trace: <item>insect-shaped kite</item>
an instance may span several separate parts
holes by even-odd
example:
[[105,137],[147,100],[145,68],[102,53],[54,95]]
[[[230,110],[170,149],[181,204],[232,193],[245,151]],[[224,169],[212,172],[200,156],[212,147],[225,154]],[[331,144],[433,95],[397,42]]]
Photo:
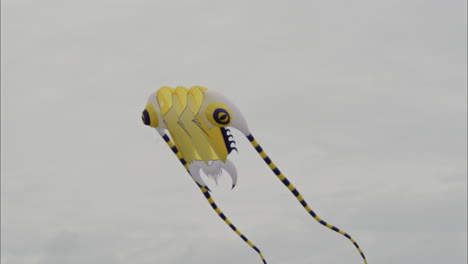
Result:
[[[363,260],[367,263],[364,253],[354,239],[344,231],[324,221],[311,209],[297,189],[281,172],[268,156],[250,132],[246,121],[237,107],[221,95],[215,92],[199,86],[195,86],[189,89],[184,87],[171,88],[164,86],[150,96],[142,116],[144,124],[155,128],[178,158],[200,189],[211,206],[225,223],[251,247],[258,253],[263,263],[267,263],[260,250],[236,228],[216,204],[210,194],[209,189],[201,176],[201,170],[216,181],[224,169],[232,177],[232,189],[237,184],[237,172],[233,163],[228,159],[228,155],[235,149],[233,137],[228,127],[236,128],[244,134],[261,157],[277,177],[291,192],[310,215],[318,222],[324,226],[342,235],[352,242],[361,255]],[[170,137],[165,133],[169,131]]]

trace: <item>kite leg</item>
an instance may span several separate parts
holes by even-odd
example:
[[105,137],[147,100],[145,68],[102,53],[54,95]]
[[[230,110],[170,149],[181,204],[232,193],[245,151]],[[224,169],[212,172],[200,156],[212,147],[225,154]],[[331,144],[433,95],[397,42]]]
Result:
[[246,136],[252,145],[281,182],[288,188],[305,209],[315,220],[324,226],[344,236],[353,243],[353,244],[359,252],[365,264],[367,264],[366,258],[363,252],[359,246],[356,242],[350,235],[345,232],[321,219],[307,204],[305,200],[304,200],[302,196],[292,183],[290,183],[288,179],[283,175],[275,164],[271,160],[268,156],[263,150],[259,144],[251,134]]
[[[258,253],[264,264],[267,264],[266,260],[259,249],[245,236],[240,232],[224,214],[221,210],[216,204],[210,194],[208,189],[202,186],[195,182],[200,189],[211,206],[222,220],[243,240]],[[174,153],[179,159],[182,164],[188,172],[190,174],[188,165],[184,158],[170,138],[165,134],[161,135],[165,141]]]

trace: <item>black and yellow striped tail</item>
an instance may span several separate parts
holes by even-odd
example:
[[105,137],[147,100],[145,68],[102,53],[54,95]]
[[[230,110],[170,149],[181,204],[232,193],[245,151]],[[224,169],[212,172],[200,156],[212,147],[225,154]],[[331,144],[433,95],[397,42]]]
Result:
[[352,242],[360,254],[365,264],[367,264],[366,258],[363,252],[355,240],[348,234],[342,230],[328,223],[320,218],[308,205],[302,196],[292,183],[284,176],[278,168],[271,160],[259,144],[251,134],[246,136],[252,145],[277,177],[292,193],[310,215],[318,222],[324,226],[342,235]]
[[[209,189],[206,188],[197,183],[196,183],[204,195],[206,199],[214,210],[218,215],[237,235],[245,242],[257,252],[263,262],[263,264],[267,264],[266,260],[261,252],[248,238],[241,233],[225,215],[222,211],[217,205],[214,201],[209,192]],[[179,159],[182,164],[188,172],[190,174],[189,168],[187,163],[175,145],[169,137],[164,133],[163,138],[174,153]]]

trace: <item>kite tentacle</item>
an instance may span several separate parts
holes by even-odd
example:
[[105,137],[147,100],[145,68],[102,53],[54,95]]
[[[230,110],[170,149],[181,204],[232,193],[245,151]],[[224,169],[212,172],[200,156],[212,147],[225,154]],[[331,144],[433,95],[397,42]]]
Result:
[[271,160],[259,144],[250,133],[247,137],[252,145],[277,177],[291,192],[301,204],[310,215],[318,222],[324,226],[342,235],[352,242],[360,254],[365,264],[367,264],[366,258],[362,250],[357,243],[349,234],[338,228],[328,223],[320,218],[308,205],[302,196],[292,183],[284,176],[278,168]]
[[[267,264],[266,260],[261,252],[247,237],[242,234],[224,214],[214,201],[210,194],[208,189],[195,182],[202,192],[207,200],[218,215],[237,235],[245,242],[256,251],[262,260],[263,264]],[[182,164],[188,172],[190,174],[189,168],[187,163],[180,152],[179,152],[177,148],[170,138],[165,134],[162,137],[174,153],[179,159]]]

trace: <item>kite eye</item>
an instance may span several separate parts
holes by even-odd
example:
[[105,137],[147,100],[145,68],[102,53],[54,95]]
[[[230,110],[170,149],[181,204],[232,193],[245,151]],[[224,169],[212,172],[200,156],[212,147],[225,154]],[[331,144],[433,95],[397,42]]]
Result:
[[156,111],[153,105],[149,104],[148,104],[142,114],[142,120],[144,124],[153,127],[158,127],[158,116]]
[[149,114],[147,110],[144,110],[142,114],[142,120],[145,125],[150,125],[150,119]]
[[232,116],[231,112],[228,107],[223,104],[219,103],[211,103],[206,109],[205,113],[208,120],[211,124],[217,127],[225,127],[231,124],[232,122]]

